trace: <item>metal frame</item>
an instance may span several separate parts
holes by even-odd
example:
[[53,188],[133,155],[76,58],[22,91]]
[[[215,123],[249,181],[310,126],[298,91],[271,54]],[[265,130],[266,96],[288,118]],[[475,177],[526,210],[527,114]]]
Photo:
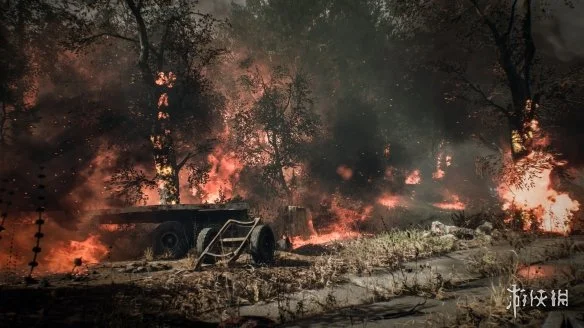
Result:
[[[254,229],[260,223],[260,218],[255,218],[251,221],[241,221],[230,219],[225,223],[200,255],[195,263],[194,270],[198,270],[201,266],[204,258],[207,256],[213,257],[218,260],[228,258],[227,263],[233,263],[238,259],[242,252],[245,245],[247,244]],[[242,227],[248,227],[249,229],[245,237],[223,238],[223,233],[232,225],[236,225]],[[223,253],[223,243],[240,242],[239,246],[233,251],[227,253]],[[217,242],[220,242],[221,248],[221,254],[218,254],[209,252]]]

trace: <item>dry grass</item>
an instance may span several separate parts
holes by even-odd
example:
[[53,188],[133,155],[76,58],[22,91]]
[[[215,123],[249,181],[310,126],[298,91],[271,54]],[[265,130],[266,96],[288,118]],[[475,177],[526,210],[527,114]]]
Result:
[[417,229],[409,230],[393,230],[374,237],[358,239],[348,243],[340,252],[338,256],[349,271],[360,273],[371,273],[372,269],[379,267],[392,269],[399,268],[399,264],[404,262],[418,259],[449,252],[455,250],[455,240],[448,238],[443,238],[436,236],[428,235],[426,231]]
[[[278,254],[275,267],[257,267],[245,264],[245,258],[235,267],[214,266],[212,270],[185,274],[184,272],[168,277],[166,282],[162,282],[173,296],[169,306],[187,317],[194,318],[205,316],[236,316],[239,307],[260,302],[277,302],[281,320],[288,320],[303,317],[304,303],[290,307],[290,295],[303,290],[315,290],[331,288],[346,281],[346,274],[371,272],[375,267],[382,267],[386,269],[401,269],[405,275],[407,270],[398,263],[452,251],[455,243],[450,239],[428,236],[421,230],[400,231],[396,230],[373,237],[359,239],[330,247],[338,251],[334,254],[315,256],[303,256],[286,253]],[[445,284],[444,280],[427,268],[421,268],[420,279],[429,282],[421,285],[416,279],[410,279],[393,295],[406,293],[420,295],[438,295]],[[336,307],[332,294],[322,305],[323,309]],[[187,271],[192,259],[188,258],[181,261],[180,267]],[[429,279],[421,279],[422,275],[434,275]],[[396,282],[402,278],[396,275]],[[379,294],[377,298],[388,296]]]
[[144,251],[144,255],[143,255],[145,260],[149,262],[154,260],[154,253],[152,247],[147,247]]
[[515,275],[519,268],[519,261],[516,252],[512,251],[511,252],[499,253],[492,251],[486,248],[483,248],[467,257],[466,268],[468,272],[479,275],[482,277],[492,277],[504,275]]
[[514,283],[518,283],[512,278],[500,280],[498,284],[491,286],[491,296],[487,298],[481,298],[469,297],[459,300],[457,307],[457,312],[452,324],[459,327],[541,327],[541,321],[545,318],[545,313],[535,308],[523,308],[517,313],[517,317],[513,317],[513,311],[506,308],[509,302],[509,292],[506,290]]

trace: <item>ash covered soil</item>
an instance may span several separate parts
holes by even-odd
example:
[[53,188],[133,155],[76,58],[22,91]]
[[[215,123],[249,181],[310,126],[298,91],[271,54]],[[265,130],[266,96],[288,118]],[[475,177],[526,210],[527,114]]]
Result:
[[556,237],[507,232],[466,240],[451,236],[431,236],[421,231],[395,231],[377,236],[323,245],[307,245],[290,252],[278,252],[273,266],[254,266],[246,255],[229,267],[220,264],[203,267],[201,271],[192,271],[193,256],[178,260],[145,260],[108,262],[76,268],[73,273],[38,276],[35,283],[25,284],[22,274],[4,273],[1,278],[0,299],[0,322],[7,326],[120,326],[177,327],[194,325],[198,327],[349,326],[387,327],[403,324],[417,326],[476,326],[482,322],[502,326],[541,325],[552,309],[525,309],[516,320],[506,308],[508,295],[500,293],[513,283],[542,288],[566,289],[570,291],[570,310],[579,310],[584,296],[584,236]]

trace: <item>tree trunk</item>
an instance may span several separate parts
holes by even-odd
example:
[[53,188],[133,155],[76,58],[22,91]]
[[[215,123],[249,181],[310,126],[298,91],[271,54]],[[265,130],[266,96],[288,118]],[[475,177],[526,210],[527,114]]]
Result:
[[[156,173],[156,179],[160,201],[160,204],[165,205],[180,204],[180,195],[177,159],[169,121],[170,114],[168,112],[169,104],[168,93],[163,89],[158,101],[158,111],[156,120],[154,121],[153,130],[151,137],[151,141],[153,148],[153,154]],[[168,89],[172,88],[175,78],[173,73],[166,74],[160,73],[156,83],[164,88]]]
[[176,162],[176,154],[173,145],[173,141],[170,135],[165,132],[164,128],[161,127],[162,124],[156,124],[155,133],[151,137],[153,149],[154,164],[156,171],[156,175],[155,179],[157,183],[159,196],[161,205],[165,205],[180,204],[179,182],[178,173]]
[[272,132],[269,136],[270,142],[274,151],[274,163],[278,169],[278,179],[282,187],[286,194],[288,202],[291,203],[292,201],[292,193],[286,182],[283,170],[284,170],[280,154],[275,132]]
[[513,103],[514,109],[508,120],[510,129],[510,137],[512,156],[513,160],[517,161],[525,157],[533,151],[534,139],[536,131],[532,123],[535,117],[534,112],[537,105],[536,103],[524,94],[518,96],[513,94]]

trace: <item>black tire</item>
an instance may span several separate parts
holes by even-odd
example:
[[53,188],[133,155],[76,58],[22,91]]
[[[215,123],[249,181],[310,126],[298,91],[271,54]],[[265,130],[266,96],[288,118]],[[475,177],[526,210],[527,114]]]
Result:
[[274,235],[272,230],[269,226],[265,225],[257,225],[253,230],[250,239],[250,251],[254,264],[272,264],[274,261],[274,254],[276,245]]
[[[217,235],[218,231],[216,228],[203,228],[199,233],[197,237],[196,246],[197,252],[200,256],[207,247],[216,235]],[[215,257],[207,256],[203,260],[203,264],[214,264],[216,261]],[[209,251],[213,252],[217,250],[215,247]]]
[[154,255],[159,256],[168,253],[170,253],[173,258],[179,258],[184,257],[187,253],[189,248],[189,244],[185,229],[181,223],[174,221],[161,223],[153,232],[153,249]]

